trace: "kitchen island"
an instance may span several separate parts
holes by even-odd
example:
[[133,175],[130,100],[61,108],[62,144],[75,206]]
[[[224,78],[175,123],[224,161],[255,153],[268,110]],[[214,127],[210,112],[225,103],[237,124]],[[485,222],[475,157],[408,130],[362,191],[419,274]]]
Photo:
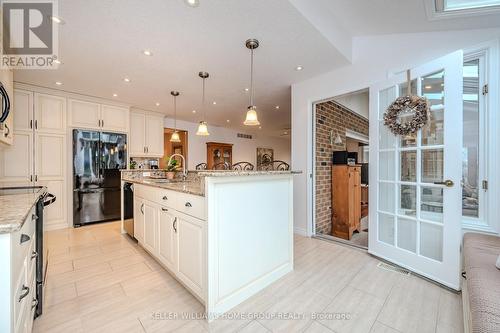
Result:
[[293,270],[293,171],[214,171],[190,172],[186,181],[161,179],[161,171],[142,172],[122,171],[122,183],[134,182],[134,236],[142,246],[205,305],[206,314],[209,321],[226,312]]

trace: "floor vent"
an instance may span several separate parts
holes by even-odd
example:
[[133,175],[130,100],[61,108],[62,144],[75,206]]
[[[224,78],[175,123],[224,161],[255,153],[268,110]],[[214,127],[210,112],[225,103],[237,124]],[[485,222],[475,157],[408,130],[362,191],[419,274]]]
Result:
[[406,269],[396,266],[391,265],[383,262],[379,262],[377,266],[378,267],[386,270],[391,271],[404,275],[410,275],[410,271]]

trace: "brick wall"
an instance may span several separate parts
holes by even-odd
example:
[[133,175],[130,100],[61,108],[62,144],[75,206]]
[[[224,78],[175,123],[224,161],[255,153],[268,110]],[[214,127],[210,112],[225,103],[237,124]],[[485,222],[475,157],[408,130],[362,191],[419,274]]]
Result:
[[[316,223],[316,233],[321,234],[331,234],[331,175],[332,155],[333,151],[341,151],[346,150],[346,129],[354,131],[368,136],[369,126],[368,120],[337,103],[333,101],[327,101],[316,105],[316,164],[316,205],[315,209]],[[330,131],[334,129],[334,139],[337,132],[342,139],[342,144],[330,144]]]

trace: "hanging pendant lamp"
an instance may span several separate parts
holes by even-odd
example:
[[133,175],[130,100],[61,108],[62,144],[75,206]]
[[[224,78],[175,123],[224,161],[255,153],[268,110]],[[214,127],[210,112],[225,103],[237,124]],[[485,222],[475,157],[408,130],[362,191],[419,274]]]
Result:
[[205,72],[199,72],[199,77],[201,77],[203,81],[202,94],[202,101],[203,115],[203,119],[204,120],[200,121],[198,129],[196,135],[201,136],[207,136],[209,135],[207,123],[205,120],[206,113],[205,102],[205,80],[209,77],[209,73]]
[[171,142],[177,143],[181,142],[178,131],[177,132],[176,121],[177,118],[176,113],[176,99],[178,95],[179,97],[179,92],[175,91],[171,91],[171,95],[173,96],[174,102],[174,131],[171,136],[170,141]]
[[243,125],[252,126],[256,126],[260,125],[257,114],[256,107],[253,103],[254,92],[253,83],[253,61],[254,51],[259,45],[259,41],[256,39],[248,39],[245,44],[247,48],[251,50],[251,60],[250,91],[250,104],[247,109],[246,118]]

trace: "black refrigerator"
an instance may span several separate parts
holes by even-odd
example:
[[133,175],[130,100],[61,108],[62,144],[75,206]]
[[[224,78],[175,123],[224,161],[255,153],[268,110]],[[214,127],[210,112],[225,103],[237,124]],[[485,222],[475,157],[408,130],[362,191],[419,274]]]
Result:
[[119,220],[121,216],[121,195],[120,188],[121,180],[120,169],[125,169],[127,165],[127,138],[125,134],[85,130],[73,129],[73,223],[75,227],[91,223]]

